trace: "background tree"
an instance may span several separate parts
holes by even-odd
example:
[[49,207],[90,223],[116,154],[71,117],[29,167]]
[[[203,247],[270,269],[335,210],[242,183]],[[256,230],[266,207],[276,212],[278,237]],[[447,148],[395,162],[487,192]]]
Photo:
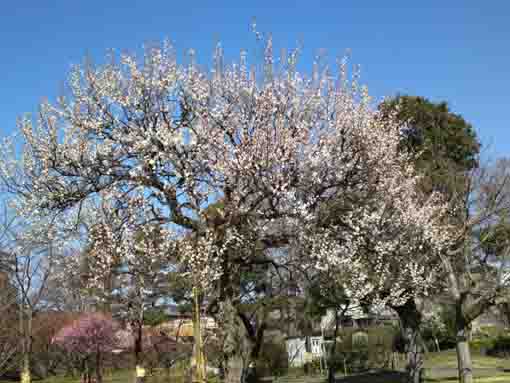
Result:
[[[423,98],[401,96],[381,106],[392,108],[398,107],[397,111],[400,119],[408,124],[404,134],[406,145],[421,153],[416,164],[425,174],[423,185],[425,190],[441,190],[448,198],[452,207],[452,223],[461,234],[454,250],[442,257],[443,272],[448,275],[448,290],[456,303],[457,348],[459,363],[459,377],[464,382],[472,382],[472,369],[467,342],[469,338],[469,324],[497,300],[504,286],[501,276],[502,272],[486,261],[497,253],[501,258],[506,252],[506,243],[504,239],[507,208],[505,161],[501,161],[493,168],[478,168],[480,161],[478,155],[480,146],[473,128],[460,116],[450,112],[446,103],[434,104]],[[485,295],[479,291],[486,287]]]
[[[128,324],[128,328],[132,331],[134,340],[133,349],[136,371],[143,363],[143,356],[145,312],[149,308],[154,308],[158,301],[171,299],[168,289],[168,275],[172,269],[175,258],[175,254],[172,248],[172,242],[161,243],[160,236],[160,228],[156,225],[146,226],[139,228],[127,238],[122,235],[125,228],[122,223],[134,217],[118,215],[116,209],[109,209],[103,204],[99,214],[94,214],[94,223],[90,225],[91,233],[87,250],[87,267],[90,273],[84,277],[87,286],[93,288],[97,296],[102,298],[102,307],[105,312],[114,313],[115,317]],[[97,275],[100,279],[98,283]]]
[[[478,167],[479,162],[478,157],[480,146],[476,133],[473,127],[459,115],[451,112],[446,102],[435,103],[423,97],[418,96],[400,95],[385,101],[378,108],[385,114],[395,114],[401,123],[400,132],[402,138],[401,143],[403,150],[413,153],[413,162],[423,178],[420,184],[425,199],[435,191],[440,191],[445,199],[450,203],[455,199],[458,193],[463,191],[470,172]],[[420,378],[420,371],[423,364],[423,357],[420,342],[420,327],[422,323],[422,316],[421,309],[423,296],[421,297],[413,291],[404,292],[413,297],[400,306],[393,305],[400,318],[408,355],[408,361],[409,381],[417,382]],[[430,264],[425,266],[424,273],[439,272],[441,260],[437,257],[432,259]]]
[[13,368],[19,366],[20,348],[19,335],[16,330],[19,326],[18,317],[18,293],[10,278],[10,274],[4,269],[0,273],[0,377],[6,373],[11,372]]
[[400,130],[402,138],[401,145],[416,155],[414,163],[424,176],[422,186],[427,193],[437,190],[450,197],[456,190],[464,188],[461,175],[478,166],[480,145],[474,127],[460,115],[452,112],[446,102],[433,102],[424,97],[407,95],[399,95],[383,102],[379,107],[384,113],[396,113],[397,118],[402,124]]
[[88,368],[91,357],[95,356],[95,361],[96,382],[102,383],[102,363],[103,353],[110,352],[118,346],[119,340],[116,335],[117,325],[108,317],[100,313],[91,313],[84,315],[69,325],[64,327],[57,333],[53,339],[54,343],[59,345],[69,352],[74,353],[81,356],[84,364],[85,377],[88,383],[90,383],[91,379]]
[[16,294],[16,305],[18,320],[17,326],[9,330],[15,333],[20,343],[21,366],[22,379],[29,383],[31,379],[33,352],[33,318],[40,310],[44,310],[46,303],[43,298],[47,289],[47,282],[53,270],[54,255],[59,249],[55,249],[51,236],[51,229],[46,228],[42,229],[36,225],[28,225],[18,218],[13,225],[3,230],[7,233],[7,238],[3,244],[4,275],[8,280],[7,286],[12,286]]
[[[469,347],[469,343],[472,321],[489,309],[505,299],[508,289],[510,274],[507,266],[509,251],[506,240],[503,240],[510,206],[508,183],[510,172],[508,160],[500,159],[494,165],[481,167],[472,171],[465,184],[465,189],[457,194],[455,202],[459,213],[454,219],[458,225],[458,233],[455,244],[442,258],[443,267],[447,277],[447,293],[454,303],[459,377],[462,382],[472,382],[472,365]],[[501,239],[496,243],[495,238]]]
[[71,324],[81,314],[76,312],[62,312],[46,309],[37,313],[33,318],[32,367],[35,375],[39,377],[46,378],[53,375],[54,376],[64,371],[68,372],[72,370],[69,355],[53,343],[53,339],[62,328]]
[[18,366],[20,358],[21,344],[17,330],[19,323],[19,293],[13,280],[12,265],[12,255],[10,251],[12,249],[11,234],[12,225],[15,224],[12,215],[8,214],[9,210],[7,205],[3,203],[2,220],[0,227],[0,376]]

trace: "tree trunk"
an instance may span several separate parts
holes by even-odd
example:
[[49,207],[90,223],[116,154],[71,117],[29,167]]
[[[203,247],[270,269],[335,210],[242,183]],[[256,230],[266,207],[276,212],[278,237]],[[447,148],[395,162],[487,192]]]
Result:
[[249,363],[250,365],[254,345],[250,338],[244,323],[239,316],[236,309],[232,304],[230,300],[226,299],[221,305],[222,309],[223,331],[223,340],[224,374],[226,383],[245,383],[248,371]]
[[420,383],[420,377],[421,371],[423,367],[423,353],[421,348],[419,336],[419,332],[414,328],[410,327],[406,327],[403,329],[407,345],[406,355],[407,353],[407,364],[406,369],[409,383]]
[[421,314],[418,309],[414,300],[415,299],[409,299],[403,306],[393,307],[398,314],[400,319],[402,335],[405,341],[405,349],[407,360],[406,370],[407,374],[407,383],[420,383],[423,366],[423,352],[420,334]]
[[[249,376],[247,376],[246,383],[254,383],[258,382],[259,376],[259,367],[255,364],[259,357],[262,348],[264,337],[264,333],[267,326],[265,322],[261,321],[264,322],[259,325],[255,335],[254,340],[250,354],[250,364],[248,364],[248,368]],[[251,365],[253,362],[253,366]]]
[[456,346],[458,365],[459,379],[461,383],[473,383],[473,369],[469,345],[470,327],[468,323],[463,316],[461,307],[458,307],[456,314],[457,315],[456,322]]
[[434,334],[434,340],[436,347],[436,351],[439,352],[441,351],[438,339]]
[[23,362],[22,375],[21,382],[24,383],[31,383],[31,382],[30,361],[28,353],[24,353],[23,358]]
[[246,373],[246,369],[245,364],[242,357],[237,355],[229,356],[226,361],[225,372],[225,383],[243,383]]
[[338,333],[339,325],[339,318],[338,314],[335,309],[335,326],[333,342],[331,351],[327,359],[329,360],[328,369],[328,383],[334,383],[335,381],[335,370],[334,359],[336,355],[336,345]]
[[142,322],[136,322],[136,327],[137,325],[135,336],[134,350],[135,362],[135,383],[139,383],[143,381],[142,377],[139,376],[139,370],[141,369],[142,357],[141,358],[142,352]]
[[22,357],[23,362],[22,366],[21,379],[22,383],[31,383],[31,376],[30,359],[32,348],[32,311],[30,306],[28,303],[27,305],[23,304],[20,313],[20,328],[23,338],[23,345],[22,349],[23,359]]
[[102,371],[102,366],[101,353],[99,349],[96,354],[96,383],[101,383],[103,382]]
[[90,383],[90,372],[89,368],[88,357],[84,360],[84,365],[83,382],[86,383]]
[[192,365],[193,373],[193,381],[200,383],[204,383],[207,377],[207,371],[205,357],[203,350],[202,336],[201,323],[201,318],[200,299],[198,289],[194,286],[193,291],[194,308],[193,311],[193,331],[194,341],[193,350],[194,368]]

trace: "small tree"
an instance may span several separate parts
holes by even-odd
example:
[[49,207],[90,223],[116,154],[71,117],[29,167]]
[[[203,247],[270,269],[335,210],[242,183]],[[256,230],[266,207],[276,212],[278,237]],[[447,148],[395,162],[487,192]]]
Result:
[[81,355],[83,359],[84,374],[83,378],[88,383],[90,382],[89,363],[91,357],[95,355],[95,365],[96,379],[97,383],[102,383],[101,365],[103,354],[107,352],[111,352],[117,346],[119,342],[116,335],[117,325],[112,319],[100,313],[91,313],[83,316],[69,325],[61,329],[53,339],[53,342],[60,345],[67,351]]

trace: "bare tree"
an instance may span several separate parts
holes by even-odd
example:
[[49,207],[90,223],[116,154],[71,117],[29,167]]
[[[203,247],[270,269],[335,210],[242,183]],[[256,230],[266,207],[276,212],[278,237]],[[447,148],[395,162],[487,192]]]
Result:
[[472,321],[503,299],[508,290],[510,279],[510,271],[508,264],[510,231],[506,228],[510,211],[510,160],[500,159],[494,164],[488,164],[472,171],[466,179],[464,187],[455,194],[454,209],[451,220],[457,229],[457,235],[454,246],[447,252],[442,254],[441,259],[446,275],[446,289],[455,307],[456,317],[457,349],[459,372],[459,377],[462,383],[469,383],[473,381],[472,364],[469,346]]
[[16,329],[18,304],[16,289],[12,283],[10,276],[5,270],[1,270],[0,273],[0,376],[1,376],[19,362],[20,343],[18,338]]
[[[20,340],[19,348],[21,353],[22,364],[21,368],[24,381],[31,382],[31,361],[33,337],[33,319],[37,312],[45,306],[44,295],[47,288],[47,282],[52,272],[54,248],[46,230],[42,232],[35,230],[36,226],[30,227],[17,219],[4,220],[9,225],[3,225],[2,230],[4,234],[2,246],[2,260],[4,269],[15,293],[16,310],[18,318],[17,335]],[[8,215],[8,208],[3,211]]]
[[18,340],[17,332],[12,329],[16,327],[17,320],[18,302],[18,293],[16,288],[13,283],[10,262],[11,261],[10,254],[7,250],[8,246],[9,230],[14,221],[8,215],[7,205],[4,202],[1,216],[2,222],[0,229],[0,376],[10,369],[19,362],[18,358],[21,344]]

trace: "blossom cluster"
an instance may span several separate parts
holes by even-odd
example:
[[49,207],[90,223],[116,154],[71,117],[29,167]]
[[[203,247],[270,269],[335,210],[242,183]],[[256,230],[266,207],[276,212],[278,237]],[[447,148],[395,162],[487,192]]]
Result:
[[98,352],[110,352],[118,346],[119,340],[116,334],[118,326],[112,319],[100,313],[90,313],[82,316],[68,325],[63,327],[52,339],[52,343],[60,345],[69,352],[87,355]]

